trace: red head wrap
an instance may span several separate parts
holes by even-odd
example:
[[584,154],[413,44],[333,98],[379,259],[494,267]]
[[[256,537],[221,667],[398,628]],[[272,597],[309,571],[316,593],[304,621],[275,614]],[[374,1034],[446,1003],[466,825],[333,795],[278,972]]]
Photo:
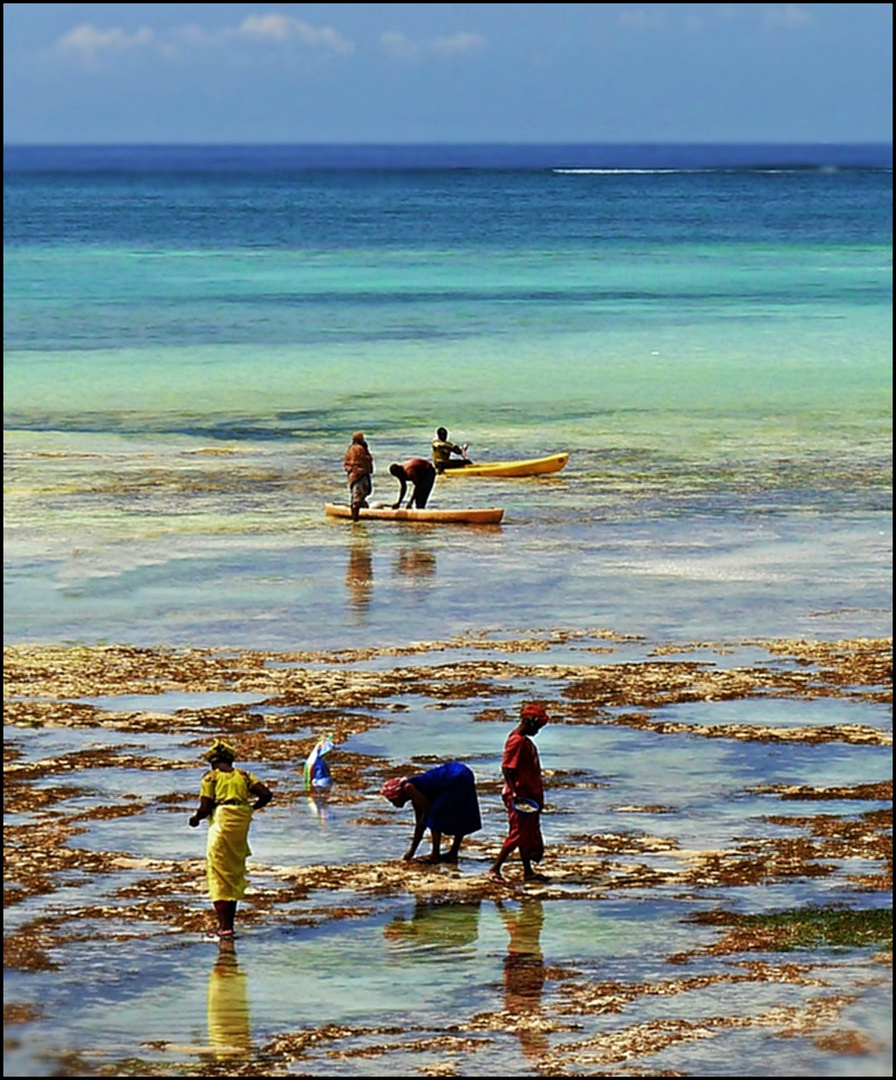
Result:
[[540,727],[549,722],[549,716],[543,705],[536,703],[528,703],[522,706],[520,714],[522,721],[528,721],[531,725]]
[[393,778],[386,781],[381,787],[380,792],[388,801],[393,802],[400,796],[402,789],[407,782],[407,777]]

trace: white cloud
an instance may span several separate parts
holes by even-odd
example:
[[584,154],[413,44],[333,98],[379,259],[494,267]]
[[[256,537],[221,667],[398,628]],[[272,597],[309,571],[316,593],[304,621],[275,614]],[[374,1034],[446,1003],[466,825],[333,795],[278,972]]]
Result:
[[[237,29],[231,32],[235,36],[245,36],[251,38],[267,38],[280,41],[289,40],[296,28],[296,21],[284,16],[272,13],[264,15],[247,17]],[[297,26],[304,27],[304,23]]]
[[94,62],[101,56],[138,48],[150,48],[167,55],[187,49],[210,49],[233,43],[261,43],[276,47],[296,43],[323,52],[342,55],[355,53],[355,44],[331,26],[318,27],[294,18],[274,13],[249,16],[237,26],[211,32],[194,23],[169,29],[166,34],[157,34],[144,26],[132,34],[118,27],[99,29],[90,24],[80,25],[58,40],[55,47],[58,52]]
[[131,49],[150,46],[157,42],[154,33],[146,27],[142,27],[132,35],[117,27],[107,30],[100,30],[90,24],[82,24],[59,39],[56,46],[59,51],[80,56],[86,59],[94,59],[101,54],[111,52],[118,53]]
[[430,56],[453,57],[467,55],[482,50],[487,44],[486,40],[479,32],[461,31],[451,35],[424,40],[414,40],[400,32],[390,31],[380,34],[379,43],[382,50],[393,59],[408,61],[422,60]]
[[[196,23],[182,24],[157,33],[143,26],[133,34],[119,27],[100,29],[90,24],[78,26],[58,40],[55,47],[57,51],[93,63],[102,57],[138,48],[145,48],[172,58],[177,55],[184,56],[195,50],[207,51],[240,45],[278,49],[297,45],[322,54],[345,56],[355,54],[356,44],[333,26],[317,26],[282,13],[265,12],[251,15],[238,24],[211,31]],[[487,45],[486,38],[480,33],[463,30],[455,33],[426,39],[414,39],[398,31],[383,32],[379,37],[379,46],[386,55],[397,61],[416,62],[429,58],[454,59],[481,52]]]
[[247,17],[235,30],[225,31],[226,36],[237,39],[264,40],[280,43],[285,43],[297,40],[306,45],[339,54],[352,54],[355,50],[354,43],[331,27],[316,27],[297,19],[279,14],[270,13],[263,15]]

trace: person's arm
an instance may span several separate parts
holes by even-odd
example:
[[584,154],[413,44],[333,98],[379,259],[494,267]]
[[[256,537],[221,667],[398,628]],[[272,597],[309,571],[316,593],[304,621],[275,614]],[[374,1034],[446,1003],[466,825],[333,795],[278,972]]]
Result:
[[403,861],[408,861],[412,859],[422,839],[425,828],[425,813],[415,805],[414,807],[415,817],[415,826],[413,836],[409,847],[403,856]]
[[200,821],[211,816],[215,804],[213,800],[206,796],[200,796],[199,809],[189,818],[189,825],[192,827],[198,827]]
[[517,770],[509,767],[502,767],[502,772],[509,789],[512,798],[517,799]]
[[256,797],[256,801],[251,807],[254,812],[263,809],[273,798],[273,793],[262,781],[258,781],[249,788],[250,793]]
[[392,506],[393,510],[399,508],[407,490],[407,484],[405,476],[403,475],[397,477],[400,484],[400,493],[397,501]]
[[431,801],[424,796],[413,784],[408,783],[405,787],[413,806],[415,814],[415,827],[410,846],[402,858],[406,861],[412,859],[422,839],[425,830],[426,814],[431,805]]

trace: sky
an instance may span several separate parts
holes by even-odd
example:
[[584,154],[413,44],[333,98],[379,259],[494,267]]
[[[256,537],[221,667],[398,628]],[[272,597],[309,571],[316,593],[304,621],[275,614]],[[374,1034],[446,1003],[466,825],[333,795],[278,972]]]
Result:
[[4,144],[597,143],[892,143],[892,4],[146,4],[5,4],[4,15]]

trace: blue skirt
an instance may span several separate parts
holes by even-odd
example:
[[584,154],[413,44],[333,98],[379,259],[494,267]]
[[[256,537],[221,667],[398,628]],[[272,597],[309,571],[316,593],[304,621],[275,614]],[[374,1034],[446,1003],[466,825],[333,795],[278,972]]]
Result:
[[474,774],[467,766],[459,762],[450,762],[409,778],[415,786],[432,804],[426,816],[426,826],[432,830],[454,837],[465,836],[481,829],[482,825]]

